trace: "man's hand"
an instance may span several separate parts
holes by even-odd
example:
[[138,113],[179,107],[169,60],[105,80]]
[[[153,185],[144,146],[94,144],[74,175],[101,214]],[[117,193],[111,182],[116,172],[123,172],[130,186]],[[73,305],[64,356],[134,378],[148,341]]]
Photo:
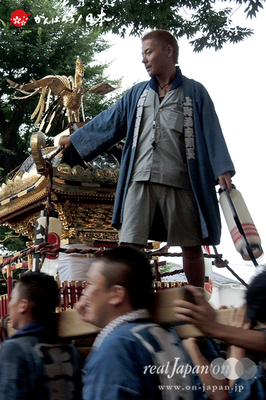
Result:
[[229,172],[227,172],[219,176],[219,184],[221,189],[224,190],[226,189],[226,187],[228,188],[229,192],[232,190],[232,181],[231,176]]
[[203,294],[196,288],[188,285],[186,288],[191,291],[195,298],[196,304],[195,304],[181,300],[176,300],[173,302],[175,306],[173,309],[178,316],[180,320],[193,324],[207,337],[211,337],[219,339],[229,344],[237,346],[257,353],[266,354],[266,341],[265,332],[261,331],[240,328],[235,326],[224,325],[216,321],[216,312],[205,299]]
[[70,137],[71,136],[64,136],[66,137],[62,137],[59,142],[60,150],[61,148],[62,152],[65,152],[72,144]]
[[234,310],[230,324],[232,326],[241,328],[246,329],[251,329],[251,324],[247,321],[246,312],[246,304],[243,304],[242,306],[238,308],[234,308]]
[[196,304],[189,302],[181,300],[174,300],[174,311],[182,321],[190,323],[194,325],[206,336],[211,337],[213,334],[213,330],[218,323],[216,321],[216,312],[211,306],[205,299],[203,293],[196,288],[192,286],[185,287],[193,294],[195,298]]

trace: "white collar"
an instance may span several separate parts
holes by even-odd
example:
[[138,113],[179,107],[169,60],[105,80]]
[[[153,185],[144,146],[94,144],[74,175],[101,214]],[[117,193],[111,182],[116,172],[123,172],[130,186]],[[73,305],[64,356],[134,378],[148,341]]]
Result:
[[144,319],[151,319],[151,315],[147,309],[137,309],[139,310],[134,310],[120,316],[113,320],[103,328],[96,338],[93,345],[93,349],[97,350],[108,335],[119,326],[125,323],[130,322],[137,320]]

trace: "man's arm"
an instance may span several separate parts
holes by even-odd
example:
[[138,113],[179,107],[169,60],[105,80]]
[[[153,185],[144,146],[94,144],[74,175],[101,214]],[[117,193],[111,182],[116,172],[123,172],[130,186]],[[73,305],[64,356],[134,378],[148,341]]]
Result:
[[189,285],[188,288],[195,297],[196,304],[181,300],[174,300],[174,311],[182,321],[190,323],[194,325],[206,336],[215,338],[223,341],[229,344],[244,348],[252,351],[266,353],[266,336],[264,332],[230,326],[219,323],[216,319],[216,312],[205,299],[203,294],[199,290]]
[[[196,338],[189,338],[184,340],[183,339],[183,344],[189,354],[194,366],[199,366],[198,371],[199,377],[203,385],[205,385],[206,394],[211,398],[209,399],[218,400],[225,400],[229,399],[228,391],[224,388],[229,384],[226,378],[222,379],[224,380],[219,379],[219,380],[212,376],[210,372],[210,365],[208,361],[201,352],[197,342]],[[213,392],[213,387],[217,387],[217,391]]]

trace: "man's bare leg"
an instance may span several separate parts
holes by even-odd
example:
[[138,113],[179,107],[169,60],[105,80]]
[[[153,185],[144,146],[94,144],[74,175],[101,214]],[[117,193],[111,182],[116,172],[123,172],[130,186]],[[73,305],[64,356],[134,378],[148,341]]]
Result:
[[[189,284],[195,286],[200,287],[204,287],[205,275],[204,259],[202,251],[201,246],[192,246],[190,247],[182,247],[183,255],[183,268],[187,278]],[[121,245],[129,245],[139,248],[137,249],[142,249],[146,246],[144,245],[132,243],[128,243],[122,242]]]
[[194,246],[192,247],[182,247],[183,255],[183,268],[187,278],[189,284],[195,286],[200,287],[204,287],[205,274],[204,259],[202,251],[201,246]]

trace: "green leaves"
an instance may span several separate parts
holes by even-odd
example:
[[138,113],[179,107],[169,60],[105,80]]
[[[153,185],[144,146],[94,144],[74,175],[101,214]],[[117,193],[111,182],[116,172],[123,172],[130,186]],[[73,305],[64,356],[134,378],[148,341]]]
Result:
[[[44,0],[38,2],[11,0],[0,0],[0,14],[2,22],[0,22],[0,141],[0,165],[7,173],[23,162],[27,156],[30,135],[35,128],[30,117],[38,102],[39,95],[25,100],[13,100],[14,95],[20,97],[19,93],[9,86],[5,80],[6,77],[19,83],[26,83],[33,79],[37,80],[49,75],[58,75],[73,76],[75,72],[77,55],[82,59],[85,71],[84,80],[85,85],[88,89],[94,85],[107,79],[104,76],[105,65],[100,65],[94,62],[96,55],[109,47],[107,43],[101,38],[101,27],[97,25],[90,27],[78,20],[80,15],[75,15],[75,10],[64,6],[58,0]],[[105,108],[105,97],[98,97],[92,106],[88,97],[84,99],[85,116],[92,118]],[[25,26],[15,26],[9,24],[11,13],[19,8],[30,14],[28,22]],[[62,126],[60,122],[50,133],[52,137],[62,131]],[[12,157],[8,154],[7,149],[13,153]]]
[[4,251],[7,253],[12,254],[12,252],[20,250],[27,248],[26,241],[27,239],[18,234],[13,230],[6,226],[0,226],[0,252],[2,252],[4,245]]
[[[68,3],[76,6],[79,14],[85,15],[86,13],[90,13],[96,18],[99,14],[104,15],[103,20],[103,28],[104,32],[111,31],[123,37],[128,29],[131,35],[140,36],[144,31],[158,28],[169,30],[179,38],[186,35],[191,41],[194,51],[198,52],[206,48],[214,47],[217,50],[222,48],[226,43],[231,42],[236,43],[243,40],[252,34],[252,30],[242,27],[234,25],[230,17],[235,11],[236,7],[241,6],[243,3],[246,7],[243,12],[250,18],[255,17],[259,11],[263,8],[262,2],[258,0],[223,0],[219,1],[211,0],[179,0],[175,1],[169,0],[87,0],[82,1],[78,0],[68,0]],[[227,3],[231,7],[226,7]]]
[[[263,9],[263,7],[262,3],[258,0],[235,0],[236,3],[241,5],[243,4],[247,5],[247,6],[244,11],[245,14],[246,12],[247,17],[251,17],[249,18],[255,17],[260,10],[261,9]],[[224,1],[228,1],[226,0],[221,0]],[[229,0],[231,1],[233,0]],[[262,0],[264,1],[266,0]]]

